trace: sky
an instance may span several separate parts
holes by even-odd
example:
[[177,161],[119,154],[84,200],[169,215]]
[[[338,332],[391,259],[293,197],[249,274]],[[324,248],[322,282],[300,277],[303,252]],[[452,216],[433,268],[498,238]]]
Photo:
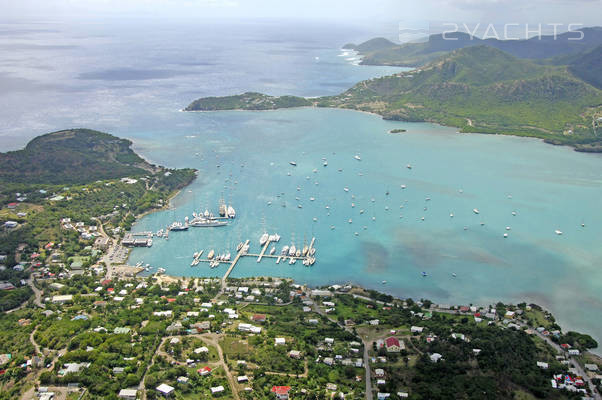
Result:
[[203,19],[212,18],[256,19],[260,18],[333,20],[347,23],[370,24],[395,21],[408,25],[429,22],[459,21],[489,23],[542,23],[582,24],[586,26],[602,25],[602,0],[394,0],[169,0],[0,0],[0,21],[5,22],[20,20],[60,20],[120,17],[185,19],[196,18]]

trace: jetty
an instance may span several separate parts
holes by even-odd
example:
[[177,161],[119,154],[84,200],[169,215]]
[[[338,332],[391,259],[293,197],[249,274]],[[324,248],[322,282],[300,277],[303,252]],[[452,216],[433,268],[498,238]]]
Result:
[[250,241],[250,240],[247,239],[244,244],[238,252],[236,256],[233,261],[232,261],[230,266],[224,275],[222,279],[222,287],[225,283],[226,279],[227,279],[241,257],[242,257],[246,247],[247,247]]

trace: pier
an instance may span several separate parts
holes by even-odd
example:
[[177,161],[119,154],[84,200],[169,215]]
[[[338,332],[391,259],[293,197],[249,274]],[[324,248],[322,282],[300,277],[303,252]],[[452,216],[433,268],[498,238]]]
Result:
[[282,252],[278,252],[273,254],[267,254],[269,246],[277,242],[268,239],[262,247],[259,254],[249,253],[248,250],[250,240],[248,239],[244,242],[232,261],[228,260],[212,258],[210,259],[206,257],[200,258],[204,250],[200,250],[193,259],[191,267],[195,267],[201,263],[217,263],[216,266],[223,263],[228,264],[228,268],[221,279],[221,287],[225,287],[226,281],[241,258],[245,256],[256,258],[258,264],[266,258],[275,260],[277,265],[281,262],[287,262],[294,265],[298,261],[302,261],[303,265],[308,267],[313,265],[315,261],[315,236],[310,241],[309,247],[307,247],[307,251],[297,255],[282,254]]
[[247,239],[243,246],[242,247],[238,252],[238,253],[232,262],[230,266],[224,275],[222,279],[222,286],[224,285],[226,280],[230,274],[241,257],[242,257],[246,247],[249,243],[251,241]]

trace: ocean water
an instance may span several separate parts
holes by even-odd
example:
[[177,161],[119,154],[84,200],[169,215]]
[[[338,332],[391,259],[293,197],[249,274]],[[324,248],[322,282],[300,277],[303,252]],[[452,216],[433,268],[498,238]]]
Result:
[[[360,80],[398,71],[394,68],[358,66],[352,56],[339,50],[341,44],[376,35],[356,28],[264,22],[260,23],[179,25],[131,23],[93,24],[0,24],[0,47],[8,56],[0,60],[0,144],[3,150],[18,148],[38,134],[71,127],[92,127],[134,140],[134,149],[151,161],[172,167],[197,167],[200,177],[173,199],[170,209],[145,216],[134,226],[136,231],[157,230],[207,208],[215,212],[222,197],[236,208],[238,216],[228,227],[172,232],[169,240],[155,239],[152,249],[134,249],[129,263],[142,262],[167,269],[168,274],[188,276],[222,276],[225,265],[212,270],[205,264],[190,268],[191,255],[200,249],[234,253],[237,243],[250,238],[252,252],[259,252],[258,238],[265,231],[282,235],[278,248],[293,243],[298,247],[316,237],[317,261],[313,268],[245,257],[231,274],[236,277],[260,275],[286,276],[311,285],[351,282],[404,297],[429,298],[440,303],[489,304],[499,301],[538,303],[550,309],[562,325],[602,338],[602,216],[598,207],[602,196],[601,156],[543,144],[539,140],[491,135],[458,134],[455,129],[428,124],[385,121],[374,115],[344,110],[308,108],[261,112],[184,113],[179,111],[196,97],[253,91],[310,96],[339,93]],[[392,128],[407,128],[407,134],[387,134]]]

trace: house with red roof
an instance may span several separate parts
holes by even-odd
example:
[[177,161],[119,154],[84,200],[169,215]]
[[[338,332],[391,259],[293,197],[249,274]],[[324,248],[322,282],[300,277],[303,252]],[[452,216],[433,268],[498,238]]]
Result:
[[7,206],[9,209],[15,209],[18,205],[18,203],[14,202],[9,203]]
[[402,346],[400,342],[397,338],[393,337],[387,337],[385,341],[385,345],[388,353],[389,352],[400,352],[402,348]]
[[206,376],[210,374],[211,374],[212,369],[210,367],[206,366],[205,367],[198,369],[197,372],[202,376]]
[[289,392],[292,388],[289,386],[273,386],[271,390],[271,392],[275,394],[276,398],[279,400],[288,400],[289,398]]
[[264,314],[255,314],[252,316],[252,320],[255,322],[265,322],[266,320],[266,315]]

